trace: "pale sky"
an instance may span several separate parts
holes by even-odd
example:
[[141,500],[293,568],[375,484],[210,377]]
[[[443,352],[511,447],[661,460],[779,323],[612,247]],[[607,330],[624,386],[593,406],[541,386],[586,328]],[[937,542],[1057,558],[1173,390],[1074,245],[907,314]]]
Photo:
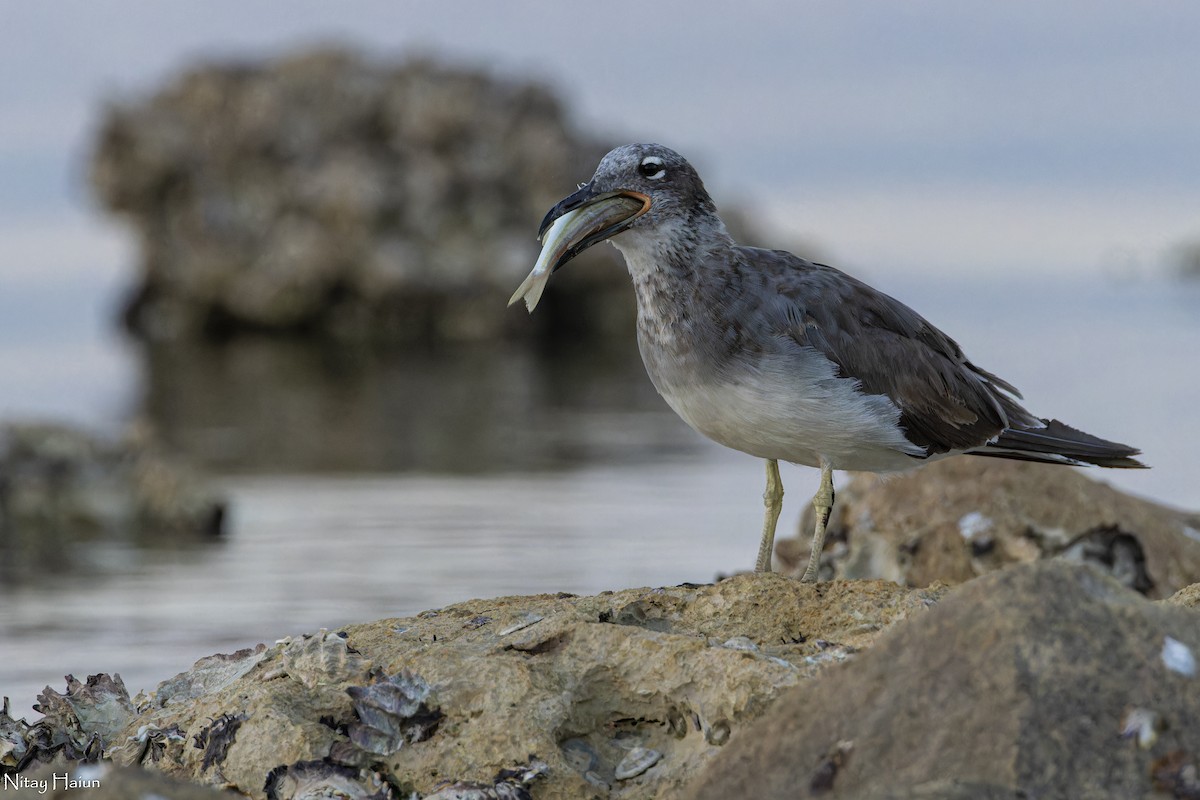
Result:
[[[0,3],[0,280],[47,280],[47,273],[117,276],[131,257],[126,238],[91,213],[82,175],[92,130],[106,99],[143,95],[203,56],[258,58],[307,43],[341,41],[390,59],[425,52],[489,67],[500,74],[540,77],[566,94],[580,124],[616,140],[656,140],[677,148],[698,164],[717,200],[757,208],[786,238],[809,237],[844,265],[871,274],[896,269],[941,272],[1020,264],[1029,271],[1153,270],[1174,243],[1200,233],[1200,112],[1195,83],[1200,71],[1200,6],[1186,2],[827,3],[754,0],[736,3],[612,1],[601,6],[536,2],[329,2],[248,3],[238,0],[196,3],[77,0],[64,3]],[[30,243],[48,228],[64,235]]]

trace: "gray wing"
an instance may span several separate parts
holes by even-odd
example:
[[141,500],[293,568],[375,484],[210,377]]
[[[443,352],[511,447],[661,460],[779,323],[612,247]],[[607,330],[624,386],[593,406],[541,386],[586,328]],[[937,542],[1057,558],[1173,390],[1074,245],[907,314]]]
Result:
[[953,340],[899,301],[831,267],[809,262],[785,252],[741,247],[741,256],[754,262],[752,268],[770,274],[778,289],[781,334],[792,337],[798,344],[815,349],[836,364],[839,376],[857,380],[865,393],[886,395],[899,409],[906,438],[931,454],[982,447],[1011,426],[1039,425],[1039,421],[1012,399],[1020,396],[1013,386],[972,364]]

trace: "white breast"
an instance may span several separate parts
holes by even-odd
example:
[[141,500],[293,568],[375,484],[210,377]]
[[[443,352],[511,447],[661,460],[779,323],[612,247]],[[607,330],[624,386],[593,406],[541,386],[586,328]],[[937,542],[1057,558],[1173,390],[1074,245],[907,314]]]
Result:
[[777,362],[743,375],[736,381],[716,379],[703,382],[679,382],[660,378],[655,381],[668,404],[693,428],[718,443],[756,456],[812,466],[826,463],[837,469],[888,471],[908,468],[920,464],[911,457],[924,455],[924,449],[906,440],[898,425],[899,410],[886,396],[859,393],[856,381],[834,376],[831,364],[813,350],[801,361],[789,357],[783,370]]

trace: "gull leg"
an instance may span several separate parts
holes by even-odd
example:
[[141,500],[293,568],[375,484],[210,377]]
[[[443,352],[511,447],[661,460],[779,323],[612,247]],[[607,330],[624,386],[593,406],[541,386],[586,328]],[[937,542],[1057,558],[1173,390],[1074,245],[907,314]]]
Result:
[[755,569],[756,572],[771,572],[774,539],[776,527],[782,508],[783,489],[777,459],[766,459],[767,482],[763,497],[765,509],[765,516],[762,536]]
[[813,500],[816,519],[815,533],[813,537],[809,562],[801,580],[803,582],[817,582],[820,559],[824,545],[827,525],[834,503],[834,492],[832,478],[832,467],[826,464],[821,465],[821,481],[819,489]]

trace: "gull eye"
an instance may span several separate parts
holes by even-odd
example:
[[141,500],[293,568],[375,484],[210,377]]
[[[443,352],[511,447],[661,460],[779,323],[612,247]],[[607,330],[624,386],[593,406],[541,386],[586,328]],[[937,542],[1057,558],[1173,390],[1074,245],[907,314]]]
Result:
[[663,178],[666,173],[663,160],[656,156],[648,156],[642,160],[638,168],[639,173],[643,176],[651,180],[657,180]]

